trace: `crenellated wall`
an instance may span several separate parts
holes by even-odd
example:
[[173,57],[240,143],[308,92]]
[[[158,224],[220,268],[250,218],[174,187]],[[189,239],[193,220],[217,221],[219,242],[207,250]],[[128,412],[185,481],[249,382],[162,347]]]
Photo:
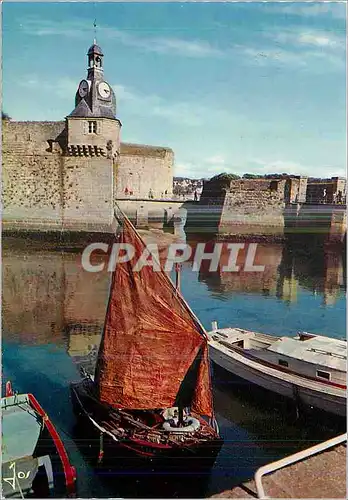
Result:
[[[122,144],[119,155],[119,120],[101,120],[96,150],[94,143],[88,147],[90,141],[88,136],[79,135],[75,138],[80,147],[73,148],[68,140],[66,122],[16,122],[3,119],[3,219],[5,224],[20,228],[25,227],[65,229],[107,230],[112,224],[115,198],[170,198],[172,194],[172,182],[173,152],[169,148],[146,146],[131,144]],[[111,136],[115,138],[111,147],[109,143]],[[76,119],[70,121],[74,124],[79,123]],[[86,146],[79,144],[88,141]],[[106,135],[103,142],[104,131]]]

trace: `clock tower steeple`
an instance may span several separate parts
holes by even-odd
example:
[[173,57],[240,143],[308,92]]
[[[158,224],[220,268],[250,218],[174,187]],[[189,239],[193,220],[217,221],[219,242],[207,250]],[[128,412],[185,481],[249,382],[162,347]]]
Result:
[[88,60],[87,77],[80,82],[75,96],[75,108],[67,117],[68,141],[68,151],[74,152],[79,151],[91,151],[97,155],[112,157],[117,156],[119,151],[119,133],[121,125],[120,121],[116,117],[116,100],[114,92],[111,86],[104,79],[103,60],[104,54],[94,38],[94,44],[88,49],[87,56]]
[[103,59],[104,53],[103,55],[101,48],[97,44],[95,38],[94,43],[89,49],[87,54],[88,58],[88,74],[87,78],[91,80],[96,79],[103,79]]
[[104,80],[103,61],[104,54],[94,38],[94,43],[89,49],[87,54],[88,60],[87,78],[81,81],[78,87],[75,98],[75,108],[69,116],[103,117],[105,118],[116,119],[116,99],[112,87]]

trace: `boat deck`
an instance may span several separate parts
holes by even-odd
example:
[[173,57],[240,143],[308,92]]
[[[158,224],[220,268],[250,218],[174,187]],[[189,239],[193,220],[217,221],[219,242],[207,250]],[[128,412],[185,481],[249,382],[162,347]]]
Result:
[[40,420],[30,405],[27,395],[17,395],[1,399],[2,419],[2,459],[3,463],[9,462],[24,457],[31,456],[33,453],[41,432],[41,425]]

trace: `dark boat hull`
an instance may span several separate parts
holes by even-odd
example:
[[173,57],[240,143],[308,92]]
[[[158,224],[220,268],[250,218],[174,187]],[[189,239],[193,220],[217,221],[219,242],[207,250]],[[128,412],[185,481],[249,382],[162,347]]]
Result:
[[116,441],[108,434],[102,432],[95,424],[103,425],[103,420],[94,403],[90,401],[83,388],[83,384],[71,384],[72,402],[75,414],[78,420],[77,431],[86,447],[86,452],[92,452],[99,462],[106,466],[111,466],[120,470],[130,469],[134,472],[147,474],[150,469],[152,473],[179,475],[190,473],[207,474],[213,465],[224,441],[217,436],[208,440],[199,440],[195,443],[188,446],[165,446],[142,439],[129,438],[122,440]]

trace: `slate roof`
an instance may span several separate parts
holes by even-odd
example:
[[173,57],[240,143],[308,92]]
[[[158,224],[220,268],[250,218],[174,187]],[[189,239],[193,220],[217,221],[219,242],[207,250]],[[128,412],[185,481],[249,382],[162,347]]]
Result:
[[102,56],[104,55],[101,48],[97,44],[93,44],[89,49],[88,51],[88,55],[92,54],[94,53]]
[[105,118],[116,119],[116,118],[112,111],[109,107],[100,105],[96,107],[96,108],[92,113],[92,111],[86,102],[85,99],[81,99],[81,100],[77,106],[68,116],[72,117],[87,118]]

